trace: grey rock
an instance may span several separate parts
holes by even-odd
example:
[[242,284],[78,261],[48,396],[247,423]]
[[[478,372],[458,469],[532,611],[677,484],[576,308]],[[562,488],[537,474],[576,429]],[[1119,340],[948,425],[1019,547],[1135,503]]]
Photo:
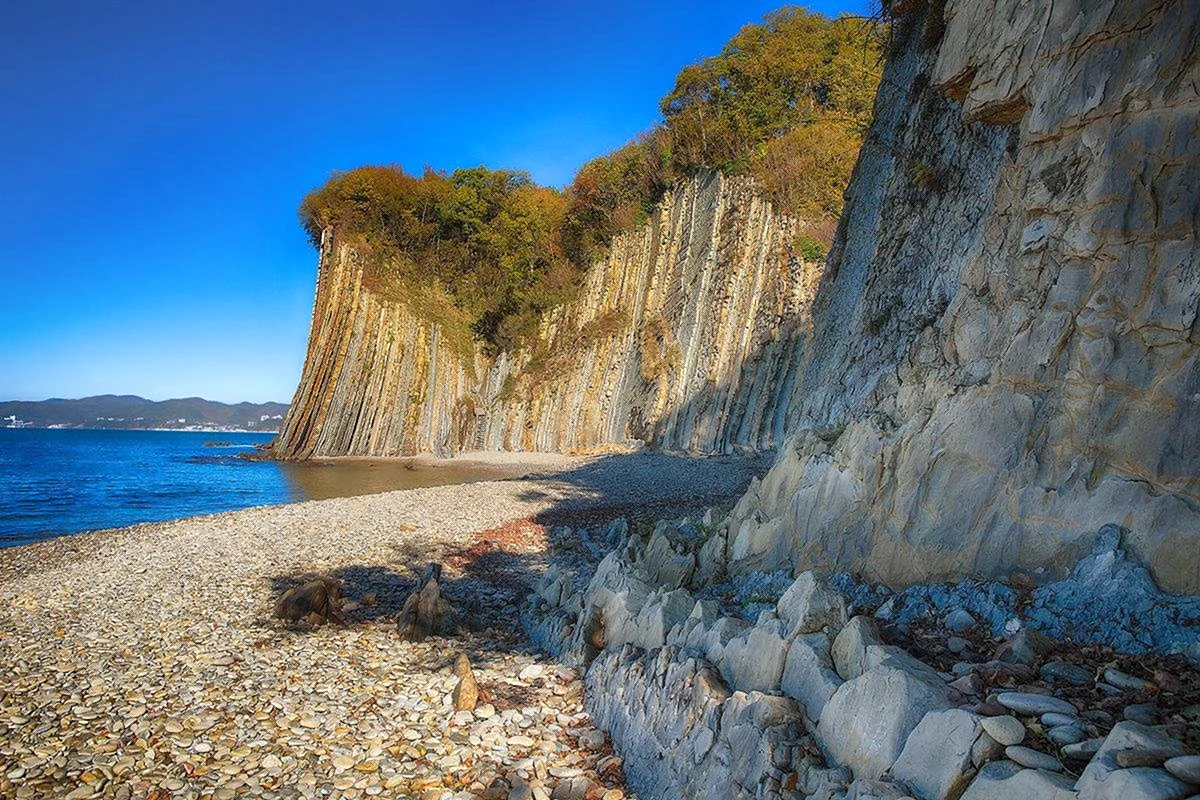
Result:
[[1102,781],[1087,784],[1085,788],[1082,778],[1078,784],[1081,800],[1182,800],[1194,791],[1193,787],[1175,778],[1164,770],[1151,767],[1136,767],[1127,769],[1118,769],[1108,773]]
[[998,695],[997,702],[1014,712],[1026,716],[1041,716],[1042,714],[1054,712],[1077,716],[1079,711],[1070,703],[1054,697],[1036,694],[1015,692],[1003,692]]
[[927,712],[909,736],[900,755],[892,766],[890,774],[894,778],[905,783],[917,796],[929,800],[949,800],[959,797],[976,771],[972,762],[973,745],[980,734],[980,717],[960,709]]
[[1040,720],[1042,724],[1048,727],[1054,727],[1066,725],[1077,725],[1081,724],[1079,717],[1073,715],[1056,712],[1050,712],[1041,715]]
[[1090,671],[1077,665],[1065,662],[1048,662],[1042,666],[1040,673],[1044,679],[1052,681],[1059,681],[1073,685],[1082,686],[1092,683],[1093,675]]
[[[1142,797],[1134,791],[1174,791],[1171,781],[1179,782],[1169,774],[1159,769],[1142,767],[1126,768],[1120,762],[1129,760],[1130,755],[1143,764],[1161,764],[1170,758],[1188,753],[1182,743],[1155,728],[1124,720],[1114,726],[1080,776],[1076,786],[1082,798],[1105,798]],[[1186,798],[1186,791],[1176,796]],[[1157,793],[1147,797],[1159,797]],[[1118,792],[1130,792],[1123,795]]]
[[1153,687],[1152,683],[1120,671],[1115,669],[1107,669],[1104,673],[1104,677],[1106,682],[1115,687],[1129,691],[1144,691]]
[[1164,762],[1163,766],[1171,775],[1180,780],[1192,784],[1200,784],[1200,755],[1185,755],[1171,758]]
[[816,725],[826,704],[843,682],[839,675],[832,668],[829,639],[824,633],[799,635],[789,647],[779,688],[786,694],[796,699],[804,709],[810,724]]
[[1077,796],[1073,788],[1073,781],[1065,775],[1023,768],[1011,761],[994,761],[983,766],[960,800],[1076,800]]
[[981,735],[974,742],[971,755],[972,763],[977,769],[989,762],[1003,758],[1005,746],[996,741],[989,735]]
[[1101,738],[1095,738],[1063,746],[1060,751],[1064,758],[1076,761],[1088,761],[1098,752],[1104,740]]
[[956,609],[944,618],[944,624],[947,629],[956,633],[960,633],[974,628],[978,623],[975,619],[968,611],[961,609]]
[[1145,725],[1153,725],[1157,723],[1159,718],[1159,709],[1153,704],[1135,704],[1127,706],[1124,710],[1123,715],[1125,719]]
[[940,693],[918,678],[901,669],[881,666],[843,684],[824,707],[816,733],[822,747],[836,763],[849,766],[857,777],[877,779],[892,765],[900,754],[909,735],[927,712],[950,708],[944,693]]
[[688,552],[677,552],[676,545],[665,529],[655,531],[648,543],[642,562],[651,583],[669,590],[679,588],[687,585],[695,568],[696,560],[694,555]]
[[832,658],[835,669],[844,681],[859,677],[867,670],[866,659],[867,646],[883,644],[878,629],[871,617],[857,616],[849,620],[835,638],[832,648]]
[[911,800],[908,790],[904,785],[889,781],[857,779],[846,789],[845,800]]
[[707,631],[704,644],[704,653],[707,660],[712,663],[719,664],[723,658],[724,650],[728,643],[751,628],[751,625],[743,620],[733,617],[722,617]]
[[825,628],[835,635],[847,622],[846,598],[809,570],[799,575],[778,601],[776,613],[783,622],[790,636],[818,632]]
[[956,636],[950,636],[947,641],[947,647],[950,652],[956,654],[961,654],[969,648],[969,642],[966,640]]
[[779,690],[788,646],[784,636],[782,622],[777,619],[763,617],[760,623],[742,635],[730,640],[725,647],[719,666],[722,674],[735,690],[770,692]]
[[1076,724],[1071,724],[1052,727],[1046,733],[1047,738],[1060,746],[1064,746],[1077,743],[1084,739],[1085,733],[1084,729],[1080,726]]
[[1027,628],[1023,628],[1001,646],[997,656],[998,660],[1010,663],[1026,665],[1032,665],[1040,655],[1048,651],[1053,646],[1051,640],[1043,634]]
[[1007,747],[1020,744],[1025,738],[1026,730],[1019,720],[1011,716],[995,716],[993,717],[984,717],[982,721],[982,728],[993,740]]
[[1027,768],[1052,772],[1062,771],[1062,766],[1057,758],[1025,746],[1015,745],[1006,748],[1005,755],[1015,763]]

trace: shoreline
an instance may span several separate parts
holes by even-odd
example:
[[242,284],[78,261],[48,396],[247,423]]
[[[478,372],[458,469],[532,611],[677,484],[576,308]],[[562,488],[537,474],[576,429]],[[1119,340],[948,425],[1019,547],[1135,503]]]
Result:
[[[549,767],[576,770],[601,787],[624,786],[618,760],[583,710],[581,676],[534,651],[521,630],[516,609],[546,567],[549,513],[602,514],[618,506],[703,505],[715,498],[731,501],[766,460],[710,459],[692,461],[653,454],[644,458],[573,461],[573,469],[544,476],[440,486],[268,506],[68,536],[0,550],[0,742],[0,797],[64,796],[87,785],[90,795],[143,796],[157,789],[173,796],[233,797],[240,793],[283,798],[286,787],[300,787],[302,795],[415,796],[450,777],[481,790],[499,778],[513,781],[530,757],[547,758]],[[446,563],[444,592],[461,615],[461,632],[413,644],[399,641],[393,621],[427,561]],[[272,607],[282,591],[314,574],[338,577],[355,606],[344,625],[305,630],[273,619]],[[450,700],[455,652],[465,652],[492,699],[480,714],[455,714]],[[485,743],[480,747],[463,744],[467,735]]]

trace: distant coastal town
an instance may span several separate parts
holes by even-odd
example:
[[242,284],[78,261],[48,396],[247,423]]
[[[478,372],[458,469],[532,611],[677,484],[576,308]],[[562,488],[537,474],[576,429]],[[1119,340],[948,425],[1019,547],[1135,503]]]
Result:
[[229,404],[197,398],[154,401],[135,396],[105,395],[79,399],[53,399],[42,401],[18,401],[0,402],[0,429],[91,429],[232,432],[278,432],[288,407],[280,403],[247,403]]

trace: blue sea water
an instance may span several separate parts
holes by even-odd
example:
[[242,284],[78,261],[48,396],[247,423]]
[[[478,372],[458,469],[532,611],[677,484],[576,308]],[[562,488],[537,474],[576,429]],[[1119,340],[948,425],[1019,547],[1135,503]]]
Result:
[[[374,462],[295,464],[249,460],[237,457],[272,438],[272,434],[207,432],[35,429],[0,429],[0,546],[24,544],[63,534],[215,513],[255,506],[467,481],[484,477],[461,469],[419,467],[393,462]],[[204,446],[211,442],[230,443],[226,446]]]

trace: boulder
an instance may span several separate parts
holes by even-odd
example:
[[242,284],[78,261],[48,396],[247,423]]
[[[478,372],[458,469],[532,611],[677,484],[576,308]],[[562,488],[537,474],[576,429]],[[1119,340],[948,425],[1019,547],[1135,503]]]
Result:
[[780,685],[781,690],[798,701],[803,708],[811,725],[816,725],[826,704],[843,682],[839,675],[833,670],[828,636],[822,632],[797,636],[788,650]]
[[851,680],[860,676],[866,671],[866,650],[868,646],[883,644],[876,625],[870,617],[856,616],[849,621],[835,637],[831,652],[833,663],[837,672],[843,680]]
[[1118,769],[1108,773],[1102,781],[1089,784],[1086,789],[1080,789],[1079,800],[1183,800],[1190,797],[1194,791],[1194,787],[1178,780],[1162,769],[1151,767],[1136,767],[1128,769]]
[[994,761],[983,766],[959,800],[1076,800],[1077,796],[1070,778],[1061,774],[1022,768],[1011,761]]
[[695,556],[688,552],[678,553],[671,539],[665,531],[656,531],[650,539],[643,557],[643,566],[651,583],[669,590],[687,585],[694,571],[696,562]]
[[778,691],[788,648],[783,632],[783,624],[770,612],[764,612],[755,626],[745,633],[729,641],[718,664],[723,676],[736,690],[767,692]]
[[1119,757],[1131,756],[1142,764],[1161,764],[1171,758],[1188,753],[1187,747],[1160,729],[1125,720],[1114,726],[1080,776],[1076,786],[1079,791],[1081,800],[1115,800],[1121,798],[1148,800],[1183,798],[1191,794],[1184,784],[1156,766],[1139,766],[1127,769],[1121,767]]
[[713,624],[706,634],[703,648],[705,657],[710,663],[719,664],[724,656],[724,651],[729,642],[740,635],[751,627],[746,621],[733,617],[722,617]]
[[846,682],[833,695],[823,709],[817,729],[817,739],[832,761],[852,767],[856,778],[878,779],[886,772],[900,755],[910,734],[928,712],[950,708],[945,692],[939,692],[920,679],[901,669],[888,666],[880,666]]
[[832,633],[836,633],[846,624],[847,616],[845,599],[842,594],[817,578],[813,572],[807,571],[799,575],[777,602],[777,613],[787,629],[790,636],[817,632],[827,627]]
[[888,645],[868,645],[865,650],[863,660],[864,670],[869,670],[879,666],[889,666],[903,670],[920,679],[939,691],[944,691],[946,685],[945,681],[934,668],[917,659],[899,647]]
[[665,646],[667,633],[674,627],[683,623],[689,616],[695,605],[695,600],[686,589],[676,589],[661,595],[651,595],[639,613],[636,622],[637,634],[630,642],[645,649],[655,649]]
[[928,712],[921,720],[909,736],[900,755],[890,770],[892,777],[905,783],[920,800],[956,800],[976,773],[972,761],[972,752],[975,741],[981,734],[980,717],[961,708]]

